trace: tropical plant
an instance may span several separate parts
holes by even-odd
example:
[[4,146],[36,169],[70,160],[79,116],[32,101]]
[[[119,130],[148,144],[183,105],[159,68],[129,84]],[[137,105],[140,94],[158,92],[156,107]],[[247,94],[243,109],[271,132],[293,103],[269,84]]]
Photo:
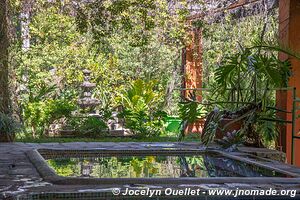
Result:
[[217,84],[220,92],[223,93],[228,92],[233,95],[231,95],[231,101],[237,101],[237,107],[239,102],[249,102],[253,101],[256,102],[260,100],[265,102],[268,88],[272,88],[285,87],[287,86],[288,77],[290,76],[290,65],[288,61],[282,61],[277,58],[277,55],[272,54],[272,52],[258,52],[257,50],[253,52],[253,47],[247,48],[241,47],[241,51],[229,57],[225,58],[223,62],[220,67],[215,70]]
[[[229,111],[230,114],[236,117],[231,117],[233,120],[223,128],[223,130],[230,124],[240,121],[242,125],[242,128],[239,133],[246,135],[246,143],[256,146],[263,146],[263,137],[266,144],[277,137],[277,133],[275,121],[280,122],[280,119],[276,119],[274,109],[272,101],[269,97],[272,95],[269,88],[275,88],[286,87],[288,83],[288,79],[291,74],[290,71],[290,64],[288,60],[282,61],[277,58],[277,52],[280,51],[299,58],[299,56],[286,48],[269,43],[261,42],[257,42],[249,48],[240,47],[241,51],[226,58],[219,67],[215,71],[217,83],[219,89],[218,92],[224,95],[231,97],[230,101],[236,104],[235,112]],[[207,144],[212,141],[215,135],[215,131],[204,131],[205,144]],[[216,124],[212,117],[206,124],[210,127],[210,123]],[[226,116],[224,111],[221,119]],[[242,106],[245,103],[251,105]]]
[[244,134],[240,132],[242,131],[240,130],[235,130],[231,132],[227,132],[222,139],[216,141],[222,145],[222,147],[228,151],[232,151],[236,150],[237,146],[238,145],[243,143],[244,141]]
[[119,100],[124,109],[120,114],[120,116],[125,118],[125,123],[126,127],[132,130],[136,136],[141,137],[145,137],[156,136],[162,134],[164,130],[164,120],[167,114],[159,109],[159,96],[161,95],[160,91],[155,89],[156,81],[147,82],[140,80],[135,80],[128,89],[123,91],[120,95]]
[[202,133],[201,138],[201,142],[206,145],[213,141],[214,137],[215,137],[218,130],[219,128],[220,130],[219,123],[222,117],[222,112],[219,111],[221,110],[215,109],[215,110],[208,114],[206,118],[206,119]]
[[190,98],[186,98],[186,101],[182,102],[180,102],[179,111],[179,115],[182,120],[191,123],[195,122],[198,119],[204,114],[204,110],[203,106],[200,106],[199,101],[198,103],[195,99],[195,94],[192,95],[190,92],[189,97]]
[[153,80],[154,81],[144,81],[140,79],[133,81],[130,85],[128,89],[123,90],[122,94],[120,96],[119,100],[124,107],[130,109],[137,111],[142,110],[144,110],[144,108],[153,109],[157,106],[159,106],[159,97],[161,94],[157,87],[157,81]]
[[189,93],[188,96],[185,101],[179,103],[179,117],[181,118],[180,133],[180,134],[178,138],[180,142],[185,136],[185,131],[188,125],[193,123],[195,122],[202,117],[206,116],[205,115],[205,113],[204,106],[203,106],[196,101],[196,96],[195,91]]
[[146,111],[142,111],[136,112],[128,110],[121,113],[120,116],[125,118],[125,123],[126,127],[130,129],[135,135],[137,137],[151,137],[158,136],[162,135],[165,131],[165,126],[164,128],[165,122],[165,118],[167,115],[165,112],[159,111],[152,113],[151,114]]
[[[94,24],[89,31],[83,33],[78,30],[82,30],[76,18],[80,16],[81,5],[85,14],[94,11],[98,12],[98,7],[89,7],[93,4],[101,4],[104,2],[98,2],[78,4],[78,11],[76,6],[70,6],[71,1],[57,2],[39,1],[35,2],[29,25],[30,33],[30,47],[25,51],[21,51],[20,45],[17,41],[12,47],[13,66],[16,70],[16,76],[19,87],[17,98],[21,108],[19,112],[22,119],[25,112],[35,106],[37,107],[48,99],[60,99],[62,91],[74,94],[69,98],[71,102],[78,98],[78,88],[83,80],[81,69],[86,68],[92,71],[91,81],[97,84],[93,94],[95,98],[99,99],[102,103],[96,108],[103,110],[111,110],[117,106],[117,98],[120,90],[127,88],[133,80],[140,79],[147,81],[157,79],[155,86],[161,92],[158,97],[153,100],[158,103],[163,102],[166,95],[164,91],[175,73],[174,79],[179,79],[180,75],[174,72],[174,65],[179,66],[180,58],[177,54],[182,45],[176,45],[172,46],[167,43],[160,40],[162,34],[152,29],[147,36],[148,43],[142,46],[133,44],[143,43],[138,34],[136,38],[127,31],[118,26],[118,31],[111,30],[104,40],[110,44],[101,48],[94,48],[93,44],[98,42],[97,35],[92,34],[97,30],[106,29],[99,24]],[[120,2],[105,1],[110,8],[105,8],[105,12],[112,12],[113,15],[119,16],[117,11],[120,7],[115,5],[121,5],[128,0]],[[177,36],[182,34],[178,26],[163,30],[171,34],[174,42]],[[44,129],[42,124],[37,122],[34,129],[41,132]],[[102,13],[99,16],[94,13],[89,20],[93,24]],[[129,15],[138,13],[142,10],[128,10]],[[27,128],[32,128],[31,123],[27,123],[27,114],[24,120]],[[105,52],[106,46],[113,46],[113,51]],[[138,2],[138,5],[143,5],[143,2]],[[180,21],[172,22],[182,24]],[[105,21],[109,25],[111,21]],[[74,12],[78,14],[75,18]],[[169,21],[169,16],[165,16]],[[166,28],[167,24],[162,24]],[[126,40],[127,36],[131,38]],[[144,7],[140,8],[145,11]],[[120,22],[117,18],[116,21]]]

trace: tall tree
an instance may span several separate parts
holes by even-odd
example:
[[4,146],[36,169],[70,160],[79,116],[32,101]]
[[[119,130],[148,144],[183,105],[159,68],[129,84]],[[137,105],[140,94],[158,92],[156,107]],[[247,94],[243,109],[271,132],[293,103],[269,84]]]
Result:
[[30,33],[29,29],[30,19],[33,3],[34,5],[34,1],[32,0],[24,0],[23,2],[22,0],[21,15],[20,13],[21,23],[21,32],[22,44],[22,48],[25,52],[26,51],[29,49],[30,45]]
[[8,61],[9,51],[9,17],[8,13],[9,5],[8,7],[9,1],[10,0],[1,0],[0,3],[0,112],[7,114],[9,114],[11,110],[10,94],[9,87],[9,65]]
[[130,46],[135,47],[146,47],[150,44],[152,35],[156,35],[160,42],[173,46],[175,45],[182,44],[186,39],[186,31],[188,28],[188,24],[184,22],[189,14],[188,4],[184,1],[177,1],[173,3],[169,3],[164,0],[121,0],[117,1],[109,0],[105,0],[101,1],[77,2],[75,5],[77,13],[76,18],[78,29],[83,32],[88,32],[92,33],[94,44],[98,45],[99,49],[103,51],[112,52],[114,48],[110,43],[109,39],[116,33],[119,34],[123,32],[127,33],[121,37],[129,41]]

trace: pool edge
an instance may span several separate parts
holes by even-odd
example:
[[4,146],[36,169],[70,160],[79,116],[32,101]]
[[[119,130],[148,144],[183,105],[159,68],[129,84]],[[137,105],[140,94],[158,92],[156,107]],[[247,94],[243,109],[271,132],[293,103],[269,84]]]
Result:
[[[292,178],[270,177],[221,177],[199,178],[190,178],[186,177],[176,178],[93,178],[71,177],[64,177],[57,175],[55,171],[51,168],[43,157],[39,152],[39,149],[35,149],[26,152],[26,154],[29,159],[44,180],[54,184],[61,185],[80,185],[117,184],[171,184],[222,184],[229,183],[262,184],[272,184],[276,183],[289,184],[299,184],[300,182],[299,174],[295,174],[299,176]],[[208,152],[215,152],[220,153],[230,158],[228,155],[232,156],[232,155],[216,150],[208,150]],[[40,149],[43,150],[48,150],[67,151],[67,149]],[[286,174],[291,172],[280,170],[277,168],[272,168],[278,171]],[[203,150],[190,150],[193,152],[203,152]],[[98,150],[96,149],[86,149],[86,151]],[[138,150],[141,151],[148,152],[152,150]],[[159,150],[166,152],[170,150]],[[110,150],[115,152],[118,150]]]

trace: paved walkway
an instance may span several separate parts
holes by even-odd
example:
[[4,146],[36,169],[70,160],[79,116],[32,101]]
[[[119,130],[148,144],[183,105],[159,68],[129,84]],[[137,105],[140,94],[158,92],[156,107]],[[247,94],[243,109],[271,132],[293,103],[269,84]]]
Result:
[[[0,143],[0,199],[5,199],[10,196],[14,196],[27,193],[38,192],[36,193],[45,192],[71,192],[98,191],[107,188],[115,187],[117,184],[113,186],[105,185],[94,185],[96,186],[88,185],[75,185],[71,186],[65,185],[55,185],[43,181],[36,169],[29,160],[24,152],[34,149],[42,148],[57,149],[80,149],[103,148],[118,150],[119,149],[155,149],[165,147],[173,147],[185,149],[202,149],[201,145],[197,143],[136,143],[132,142],[120,143],[105,142],[101,143],[97,142],[75,142],[73,143],[45,143],[41,144],[33,143]],[[227,184],[226,187],[238,188],[250,188],[257,187],[259,186],[241,185],[237,184]],[[289,184],[281,185],[274,185],[274,187],[283,188],[295,188],[300,189],[300,182],[299,184],[287,185]],[[225,187],[212,184],[201,185],[204,188],[215,187]],[[260,188],[269,188],[271,185],[259,185]]]

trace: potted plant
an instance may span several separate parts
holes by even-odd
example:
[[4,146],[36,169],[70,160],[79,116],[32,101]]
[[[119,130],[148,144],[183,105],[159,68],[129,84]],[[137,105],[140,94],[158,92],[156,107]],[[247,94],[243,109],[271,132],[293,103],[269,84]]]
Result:
[[290,74],[290,64],[288,60],[283,61],[279,60],[277,55],[279,51],[295,57],[300,58],[297,54],[287,49],[273,43],[260,41],[255,43],[252,47],[248,48],[241,47],[240,51],[224,59],[221,65],[215,70],[217,90],[216,93],[227,97],[229,103],[234,106],[229,110],[217,111],[212,111],[208,116],[204,128],[202,139],[205,144],[207,144],[216,138],[223,138],[227,132],[231,132],[235,129],[239,129],[239,135],[242,134],[246,137],[245,144],[258,147],[263,146],[262,137],[268,137],[268,140],[274,140],[277,134],[275,122],[281,120],[276,118],[275,113],[276,108],[274,107],[275,101],[269,98],[271,91],[269,88],[279,88],[288,86],[288,81]]
[[16,131],[18,130],[19,126],[19,124],[11,117],[5,114],[1,113],[0,114],[0,142],[12,142],[14,140]]
[[[210,143],[212,140],[216,139],[220,142],[221,140],[226,141],[229,137],[231,141],[237,141],[234,136],[239,136],[240,139],[242,134],[247,135],[248,132],[252,132],[249,127],[253,124],[256,122],[250,120],[256,119],[252,116],[256,116],[256,113],[261,112],[261,104],[259,103],[257,104],[252,104],[245,106],[238,110],[233,112],[228,110],[220,110],[216,108],[212,112],[208,114],[201,137],[202,142],[206,145]],[[257,142],[261,147],[261,142],[259,138],[255,138],[254,143]],[[232,134],[234,133],[240,133],[238,134]]]

